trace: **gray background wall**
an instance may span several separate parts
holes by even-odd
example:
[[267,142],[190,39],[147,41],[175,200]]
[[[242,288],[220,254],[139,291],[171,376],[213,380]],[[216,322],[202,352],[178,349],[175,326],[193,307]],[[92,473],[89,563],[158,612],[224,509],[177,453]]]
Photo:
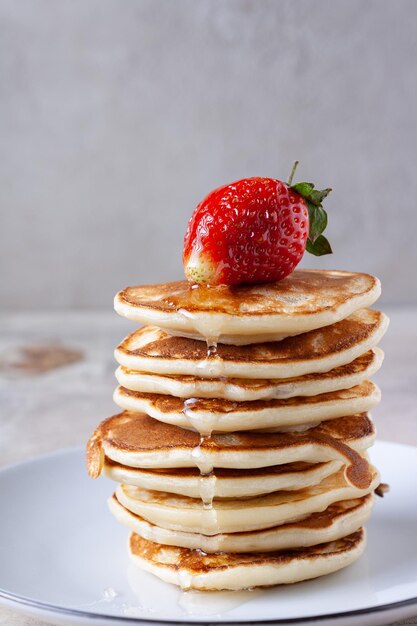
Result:
[[335,189],[327,204],[330,217],[329,234],[335,253],[331,259],[304,258],[304,265],[371,271],[383,278],[385,303],[417,303],[417,208],[416,146],[417,142],[417,1],[408,0],[21,0],[0,0],[0,259],[2,308],[14,309],[111,307],[114,292],[127,284],[167,280],[181,276],[182,236],[193,207],[213,187],[252,174],[285,178],[295,157],[302,161],[297,176]]

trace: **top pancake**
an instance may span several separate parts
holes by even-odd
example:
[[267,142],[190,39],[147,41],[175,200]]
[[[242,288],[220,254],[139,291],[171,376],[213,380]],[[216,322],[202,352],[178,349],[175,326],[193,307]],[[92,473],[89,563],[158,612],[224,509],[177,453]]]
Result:
[[275,283],[257,285],[208,287],[192,285],[186,281],[129,287],[118,293],[115,299],[115,308],[118,313],[137,322],[159,326],[177,335],[206,339],[210,343],[218,342],[239,345],[278,340],[336,323],[357,310],[372,305],[380,295],[380,284],[377,278],[367,274],[330,270],[297,270],[283,280]]

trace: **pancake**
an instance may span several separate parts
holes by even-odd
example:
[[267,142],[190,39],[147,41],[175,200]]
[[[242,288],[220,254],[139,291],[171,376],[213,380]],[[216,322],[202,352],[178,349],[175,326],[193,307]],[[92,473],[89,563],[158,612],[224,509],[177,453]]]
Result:
[[202,551],[169,546],[162,546],[142,538],[135,533],[131,534],[129,541],[129,551],[131,559],[140,568],[153,574],[165,581],[179,586],[184,589],[213,590],[238,590],[263,586],[291,583],[314,578],[334,572],[347,566],[359,558],[365,549],[366,541],[364,529],[360,529],[354,533],[341,539],[311,547],[273,552],[257,553],[240,553],[234,554],[226,553],[206,554]]
[[218,342],[235,345],[274,341],[333,324],[347,317],[359,309],[367,307],[374,303],[380,295],[380,284],[377,278],[367,274],[328,270],[296,270],[291,275],[279,282],[259,285],[207,287],[192,285],[186,281],[129,287],[118,293],[115,299],[115,310],[122,316],[145,325],[150,324],[169,330],[172,334],[205,339],[210,343]]
[[114,495],[108,501],[109,508],[117,521],[126,526],[144,539],[160,544],[201,550],[207,553],[220,552],[266,552],[311,546],[339,539],[356,531],[368,521],[373,507],[373,496],[369,495],[359,498],[336,502],[323,511],[312,514],[303,520],[272,527],[268,529],[249,532],[215,534],[211,536],[195,533],[175,531],[154,525],[125,508]]
[[191,398],[187,400],[159,394],[149,394],[133,391],[120,387],[115,390],[114,400],[120,407],[128,411],[144,413],[162,422],[194,430],[204,434],[215,432],[232,432],[238,430],[305,430],[323,421],[347,415],[368,411],[380,401],[380,389],[370,381],[365,381],[359,385],[348,389],[306,397],[297,396],[280,400],[262,400],[247,402],[234,402],[230,400]]
[[215,434],[209,438],[202,438],[195,432],[159,422],[144,414],[132,413],[125,411],[102,422],[87,443],[87,463],[90,476],[97,477],[102,471],[105,457],[123,465],[151,469],[198,467],[204,473],[210,473],[214,467],[237,469],[255,468],[286,464],[300,461],[314,463],[338,460],[346,464],[346,476],[349,481],[359,487],[368,487],[371,480],[369,465],[359,454],[371,446],[375,438],[375,431],[372,421],[367,414],[347,416],[322,423],[306,432],[294,433],[267,433],[238,432],[231,434]]
[[120,484],[116,490],[116,498],[127,510],[160,527],[176,531],[202,534],[211,536],[221,533],[233,533],[248,532],[272,527],[302,519],[316,512],[323,511],[336,502],[362,497],[373,492],[381,480],[376,469],[372,468],[372,480],[366,489],[359,489],[348,484],[345,479],[343,469],[323,480],[320,484],[297,491],[282,491],[247,499],[214,500],[211,506],[206,506],[201,500],[167,493],[147,490],[130,485]]
[[164,491],[209,501],[215,498],[251,497],[276,491],[289,490],[297,490],[320,483],[326,477],[338,471],[343,464],[339,461],[331,461],[324,463],[311,464],[302,462],[255,469],[234,469],[216,468],[210,475],[201,475],[197,468],[181,468],[158,470],[148,470],[123,466],[106,458],[104,463],[103,474],[108,478],[117,482],[137,486],[145,489],[157,491]]
[[324,373],[307,374],[303,376],[283,379],[262,379],[220,378],[206,379],[189,376],[173,376],[144,373],[135,371],[119,366],[116,371],[116,377],[121,387],[128,390],[142,392],[146,394],[169,395],[179,398],[212,398],[229,400],[233,402],[245,402],[257,400],[283,399],[299,396],[311,396],[349,388],[359,384],[367,378],[371,377],[381,366],[383,359],[383,351],[379,348],[375,348],[349,363]]
[[242,346],[234,346],[218,344],[216,353],[207,358],[207,343],[200,341],[172,336],[157,327],[147,326],[136,331],[124,339],[115,351],[115,357],[118,363],[130,370],[164,375],[189,376],[204,378],[217,378],[221,377],[254,379],[288,378],[312,373],[325,372],[351,362],[377,345],[388,327],[388,318],[383,313],[368,309],[361,309],[345,319],[330,326],[310,331],[300,336],[287,338],[280,341]]

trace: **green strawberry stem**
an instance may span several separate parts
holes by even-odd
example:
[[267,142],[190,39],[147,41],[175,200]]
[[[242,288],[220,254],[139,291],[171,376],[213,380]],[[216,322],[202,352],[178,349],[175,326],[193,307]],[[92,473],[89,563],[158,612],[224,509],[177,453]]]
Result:
[[293,178],[296,170],[300,161],[296,160],[293,165],[287,183],[288,186],[291,187]]
[[298,194],[305,200],[309,215],[309,234],[306,246],[306,250],[310,253],[316,256],[320,256],[332,253],[332,249],[330,244],[326,237],[322,234],[327,226],[328,219],[326,211],[323,209],[322,202],[330,192],[332,188],[327,188],[323,190],[316,190],[314,183],[303,182],[292,185],[293,177],[299,161],[295,161],[290,174],[287,185],[290,189]]

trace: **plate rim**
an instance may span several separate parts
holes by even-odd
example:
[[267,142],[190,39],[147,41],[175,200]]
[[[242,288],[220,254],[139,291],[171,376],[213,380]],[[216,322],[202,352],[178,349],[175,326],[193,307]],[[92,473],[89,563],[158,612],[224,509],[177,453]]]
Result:
[[[359,616],[386,612],[411,606],[417,603],[417,596],[394,602],[340,612],[299,617],[284,618],[277,618],[253,621],[231,620],[213,622],[207,619],[194,621],[190,620],[185,621],[156,618],[146,618],[100,613],[56,605],[19,595],[0,588],[0,600],[6,600],[9,607],[14,604],[21,606],[30,607],[41,611],[74,617],[87,620],[117,621],[128,624],[144,624],[148,623],[161,624],[169,626],[204,626],[208,624],[218,626],[235,626],[239,625],[252,626],[279,624],[305,624],[328,620],[336,620]],[[73,446],[60,449],[12,464],[0,468],[0,475],[31,464],[46,461],[51,458],[82,452],[85,448],[81,446]],[[384,440],[380,440],[375,443],[409,450],[417,454],[417,446]]]
[[209,624],[216,626],[247,626],[297,624],[305,624],[328,620],[334,621],[340,619],[386,612],[417,604],[417,596],[412,598],[386,604],[336,613],[318,614],[312,616],[289,618],[276,618],[265,620],[249,621],[235,620],[214,622],[209,620],[191,621],[185,621],[137,617],[118,615],[112,615],[69,608],[38,601],[5,591],[0,588],[0,599],[4,599],[11,603],[33,608],[50,613],[71,616],[85,620],[119,621],[128,624],[145,624],[150,623],[174,626],[204,626]]

